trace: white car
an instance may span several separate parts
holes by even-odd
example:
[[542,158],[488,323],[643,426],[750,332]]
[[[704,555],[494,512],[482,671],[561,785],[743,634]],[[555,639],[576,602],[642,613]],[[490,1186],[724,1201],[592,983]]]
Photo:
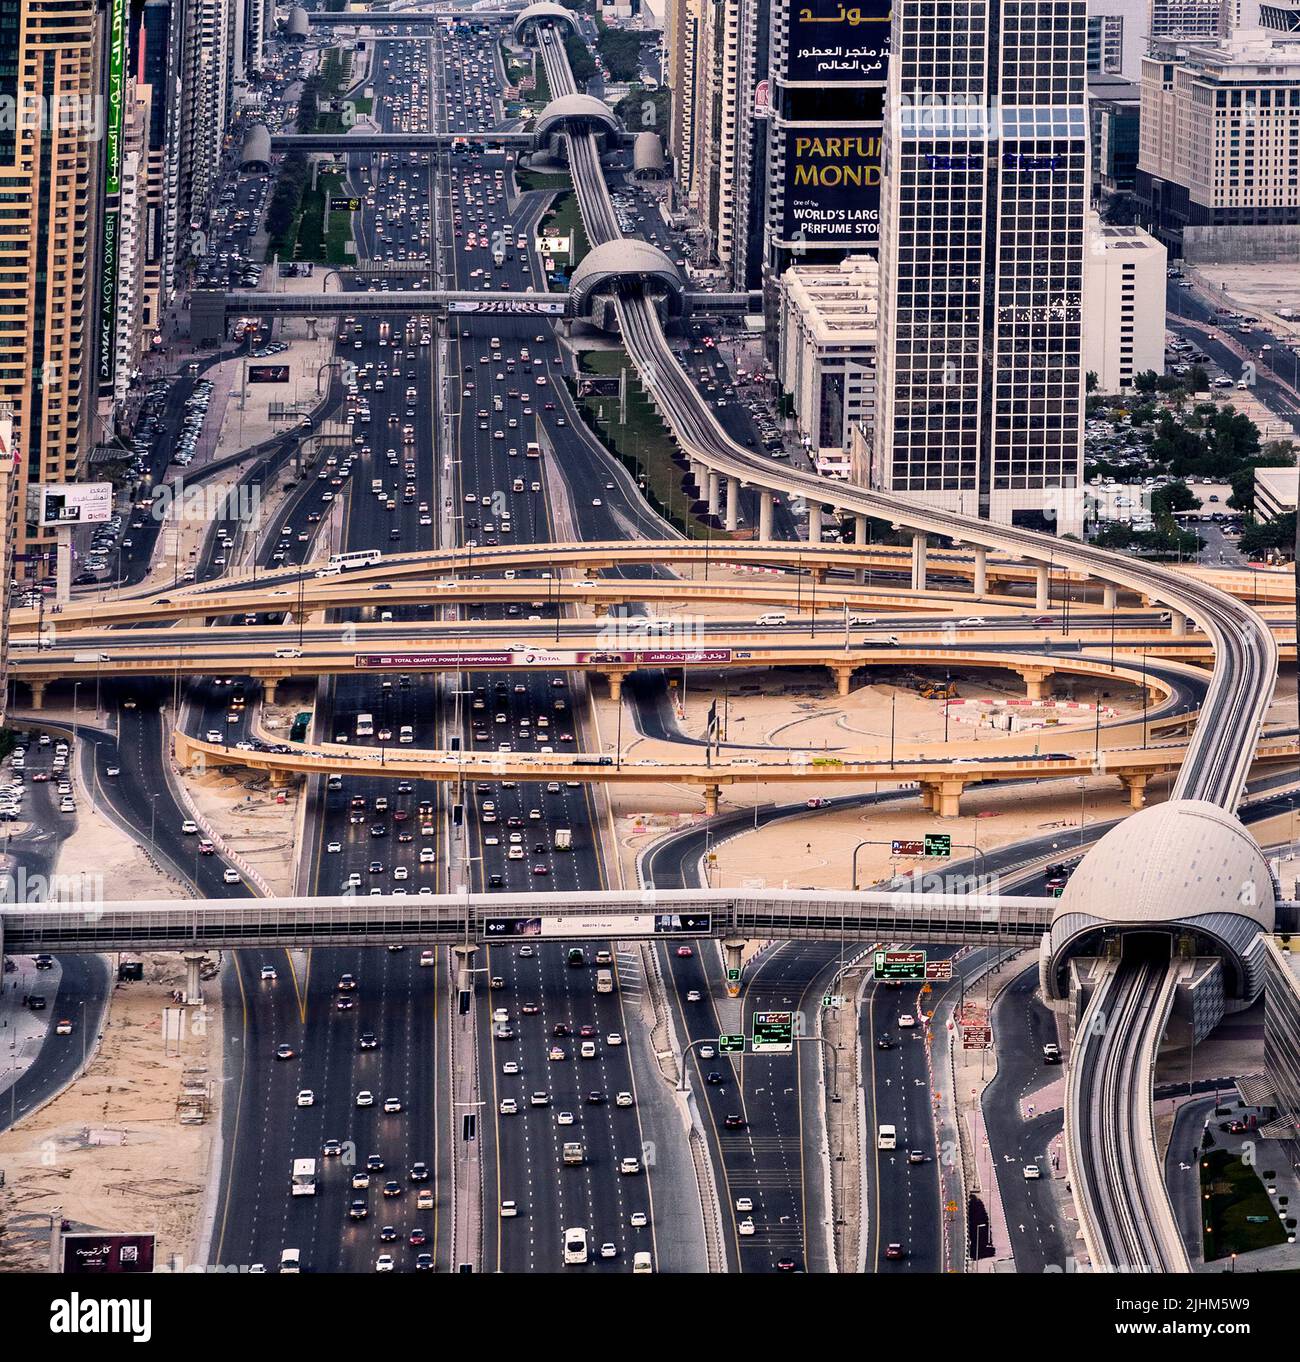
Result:
[[615,1103],[616,1107],[633,1107],[633,1098],[631,1093],[626,1091],[621,1091],[616,1094]]
[[423,950],[421,954],[419,962],[420,967],[433,967],[435,964],[435,956],[433,950]]
[[504,1063],[502,1067],[503,1074],[508,1075],[517,1075],[520,1071],[520,1067],[517,1061],[509,1060]]
[[270,965],[262,965],[260,972],[260,978],[264,981],[275,981],[278,977],[275,967]]
[[314,1105],[314,1092],[309,1089],[303,1089],[297,1095],[296,1104],[300,1107],[309,1107]]
[[751,1197],[743,1196],[736,1199],[735,1205],[737,1212],[751,1212],[753,1209],[753,1203]]
[[182,822],[181,829],[182,833],[189,835],[198,833],[198,824],[193,820],[187,819]]
[[633,1211],[630,1216],[630,1224],[632,1227],[639,1228],[647,1226],[648,1222],[648,1217],[646,1212],[642,1211]]
[[701,994],[699,990],[695,989],[688,990],[686,1001],[691,1002],[697,1002],[701,1001]]
[[574,1116],[572,1112],[562,1111],[557,1114],[557,1124],[563,1126],[570,1126],[574,1124]]
[[911,1014],[903,1013],[898,1017],[898,1026],[902,1029],[911,1028],[915,1027],[916,1023],[915,1017]]
[[223,872],[223,882],[226,884],[236,884],[240,883],[241,879],[239,872],[235,869],[231,867],[226,867]]
[[750,1218],[746,1217],[738,1222],[738,1233],[742,1236],[752,1236],[755,1232],[755,1228],[754,1221]]
[[372,1092],[368,1090],[362,1090],[358,1092],[356,1099],[356,1105],[358,1108],[371,1107],[374,1103],[374,1096]]
[[338,841],[331,841],[327,846],[327,853],[341,853],[342,849],[342,843]]
[[1037,1180],[1041,1178],[1041,1172],[1040,1167],[1036,1164],[1030,1164],[1024,1166],[1023,1173],[1025,1180]]
[[379,1255],[375,1263],[375,1272],[392,1272],[394,1269],[394,1262],[393,1255],[386,1253]]
[[616,1032],[610,1032],[606,1038],[606,1043],[610,1046],[621,1046],[623,1043],[623,1038],[621,1034]]
[[601,1245],[599,1251],[599,1256],[603,1259],[614,1259],[617,1255],[617,1247],[611,1242],[606,1242]]
[[503,1098],[499,1105],[499,1113],[502,1115],[510,1115],[518,1113],[518,1107],[516,1099],[512,1098]]
[[390,1097],[384,1101],[382,1110],[386,1114],[397,1114],[401,1112],[402,1106],[400,1099]]

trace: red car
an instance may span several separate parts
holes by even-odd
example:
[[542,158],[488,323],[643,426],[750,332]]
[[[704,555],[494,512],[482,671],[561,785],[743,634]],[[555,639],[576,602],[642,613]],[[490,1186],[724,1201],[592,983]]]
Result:
[[540,1006],[535,1003],[526,1003],[521,1005],[521,1013],[524,1015],[537,1015],[540,1011]]
[[680,945],[677,949],[676,953],[678,958],[690,958],[694,955],[691,947],[686,945]]
[[901,1259],[905,1257],[905,1251],[903,1247],[900,1243],[889,1243],[884,1254],[887,1259]]
[[597,1033],[595,1026],[591,1024],[582,1024],[579,1029],[579,1035],[581,1038],[588,1039],[595,1037]]
[[537,864],[532,867],[532,874],[535,876],[544,876],[549,875],[549,867],[541,864]]

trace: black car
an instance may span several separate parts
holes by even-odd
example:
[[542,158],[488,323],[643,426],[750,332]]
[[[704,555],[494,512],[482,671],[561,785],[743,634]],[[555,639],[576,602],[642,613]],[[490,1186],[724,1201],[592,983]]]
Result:
[[362,1050],[370,1050],[379,1048],[379,1041],[376,1035],[371,1032],[366,1032],[361,1035],[359,1039],[359,1048]]
[[709,1071],[706,1077],[706,1083],[710,1085],[721,1085],[724,1081],[721,1073],[717,1071]]
[[430,1171],[426,1163],[422,1161],[416,1161],[412,1166],[409,1172],[409,1179],[413,1182],[429,1181]]
[[393,1242],[397,1240],[399,1236],[397,1229],[391,1225],[386,1225],[380,1228],[379,1236],[380,1242]]
[[368,1217],[369,1212],[368,1203],[364,1200],[358,1199],[351,1202],[349,1209],[349,1217],[354,1220],[360,1220]]
[[385,1165],[382,1157],[376,1154],[373,1154],[367,1157],[366,1164],[367,1171],[372,1172],[379,1172],[384,1170]]
[[881,1034],[876,1041],[876,1048],[882,1050],[887,1050],[892,1049],[894,1043],[891,1037],[886,1034]]
[[606,1098],[604,1093],[597,1091],[590,1091],[586,1097],[586,1103],[590,1105],[601,1105],[605,1103]]
[[728,1129],[744,1129],[746,1126],[745,1118],[741,1115],[737,1114],[728,1114],[724,1119],[724,1127]]

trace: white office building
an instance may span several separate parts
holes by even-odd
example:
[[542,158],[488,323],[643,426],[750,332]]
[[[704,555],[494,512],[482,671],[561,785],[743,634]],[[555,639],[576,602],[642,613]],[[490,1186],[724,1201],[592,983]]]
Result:
[[1112,395],[1132,388],[1135,375],[1147,371],[1164,372],[1167,249],[1140,227],[1103,225],[1096,214],[1089,214],[1087,253],[1084,272],[1084,370],[1097,376],[1097,391]]
[[779,375],[783,390],[790,396],[799,435],[820,471],[830,476],[865,481],[866,470],[849,466],[854,429],[861,426],[868,436],[874,431],[879,317],[879,264],[873,256],[855,255],[833,265],[795,265],[784,272],[780,281]]

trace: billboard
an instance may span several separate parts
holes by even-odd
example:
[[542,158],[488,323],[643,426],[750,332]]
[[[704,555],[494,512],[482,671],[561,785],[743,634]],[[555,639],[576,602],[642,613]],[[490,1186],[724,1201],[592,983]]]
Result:
[[619,939],[643,937],[710,934],[712,916],[708,913],[634,913],[630,914],[569,914],[523,917],[491,917],[483,920],[484,939],[548,938],[553,939]]
[[97,350],[97,373],[101,384],[111,384],[115,374],[119,211],[116,204],[105,208],[102,232],[98,345]]
[[126,44],[126,0],[112,0],[109,22],[109,37],[105,172],[105,194],[111,196],[119,194],[121,189],[122,146],[125,104]]
[[882,125],[874,124],[833,132],[809,126],[787,126],[783,131],[785,146],[785,190],[781,240],[811,248],[877,244],[879,228]]
[[70,1233],[62,1237],[62,1273],[75,1275],[152,1273],[154,1268],[155,1236],[151,1233]]
[[249,365],[248,370],[248,383],[271,384],[287,384],[290,380],[290,365]]
[[43,527],[73,524],[103,523],[110,519],[112,512],[112,484],[107,482],[86,484],[71,483],[63,484],[44,484],[34,489],[39,499],[38,523]]
[[448,302],[448,311],[455,314],[503,315],[536,315],[563,316],[567,305],[564,299],[549,298],[540,295],[535,299],[519,296],[509,299],[487,299],[483,300],[453,299]]
[[788,8],[786,55],[784,83],[809,83],[819,86],[836,83],[883,82],[887,71],[893,0],[873,0],[849,7],[826,0],[795,0]]

